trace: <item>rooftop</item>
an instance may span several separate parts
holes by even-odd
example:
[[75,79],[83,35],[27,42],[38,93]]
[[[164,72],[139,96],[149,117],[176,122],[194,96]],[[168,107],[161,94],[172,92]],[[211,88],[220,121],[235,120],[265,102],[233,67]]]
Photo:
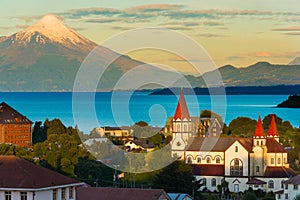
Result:
[[34,123],[27,118],[14,109],[10,106],[4,102],[3,101],[0,105],[0,123],[3,124],[18,124],[31,123],[31,124]]
[[37,189],[50,187],[54,186],[69,185],[69,184],[80,185],[81,183],[74,179],[70,178],[51,170],[42,167],[28,161],[15,156],[8,156],[0,155],[0,188],[6,188],[29,189]]
[[164,190],[160,189],[147,189],[125,188],[108,188],[110,187],[105,188],[83,187],[79,187],[77,190],[76,199],[81,200],[105,200],[109,199],[118,200],[142,200],[140,199],[147,200],[156,200],[163,199],[170,200],[169,196],[166,194]]

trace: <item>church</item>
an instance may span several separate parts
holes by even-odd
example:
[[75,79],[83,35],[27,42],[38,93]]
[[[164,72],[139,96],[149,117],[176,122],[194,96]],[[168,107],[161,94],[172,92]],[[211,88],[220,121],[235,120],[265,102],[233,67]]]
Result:
[[[251,187],[254,189],[261,189],[267,192],[271,191],[275,192],[283,189],[284,181],[296,175],[294,171],[289,167],[288,160],[288,154],[284,147],[279,142],[279,134],[277,130],[274,115],[268,131],[264,129],[259,115],[255,131],[252,138],[224,137],[220,136],[222,131],[215,132],[212,134],[206,134],[202,136],[195,134],[195,123],[193,123],[193,117],[190,116],[186,103],[183,91],[181,91],[179,99],[172,123],[172,131],[171,152],[172,156],[177,156],[193,166],[193,172],[197,179],[202,179],[204,184],[201,190],[205,187],[211,191],[218,191],[217,186],[221,184],[222,180],[227,181],[229,190],[236,193],[245,191]],[[210,129],[217,130],[219,123],[212,123]]]

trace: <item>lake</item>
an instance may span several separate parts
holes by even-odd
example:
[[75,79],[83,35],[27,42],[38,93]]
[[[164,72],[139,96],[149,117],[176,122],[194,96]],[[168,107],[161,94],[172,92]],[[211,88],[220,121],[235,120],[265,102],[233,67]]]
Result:
[[[142,120],[152,125],[161,127],[165,124],[168,117],[173,115],[177,106],[178,96],[172,95],[151,95],[145,92],[137,92],[132,94],[128,92],[101,92],[95,94],[89,93],[81,93],[75,100],[74,106],[72,103],[72,92],[51,93],[45,92],[4,92],[0,94],[0,100],[5,102],[33,121],[43,121],[47,118],[49,119],[58,118],[67,126],[73,126],[78,123],[79,129],[87,133],[95,127],[100,126],[114,126],[131,125],[136,122]],[[285,121],[290,121],[293,126],[300,127],[300,109],[280,108],[274,107],[279,103],[287,99],[289,95],[236,95],[218,96],[200,95],[198,96],[186,95],[186,100],[191,116],[199,116],[201,110],[207,109],[212,110],[222,115],[226,123],[229,124],[231,120],[239,116],[244,116],[256,119],[259,112],[263,119],[266,115],[274,113]],[[95,100],[89,98],[87,97],[95,97]]]

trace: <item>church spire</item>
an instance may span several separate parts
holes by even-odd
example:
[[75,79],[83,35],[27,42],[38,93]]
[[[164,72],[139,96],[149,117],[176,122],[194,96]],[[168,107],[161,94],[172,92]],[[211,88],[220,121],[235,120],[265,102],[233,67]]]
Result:
[[254,136],[254,138],[261,138],[265,137],[264,130],[263,125],[262,127],[262,122],[259,114],[258,119],[258,120],[255,133]]
[[183,118],[190,119],[189,111],[188,110],[185,99],[183,91],[183,89],[181,89],[180,94],[179,100],[177,106],[174,116],[174,120],[177,120],[179,118],[181,120],[185,119]]
[[277,137],[279,136],[275,121],[275,117],[276,116],[272,115],[272,118],[269,129],[268,134],[267,136],[270,137]]

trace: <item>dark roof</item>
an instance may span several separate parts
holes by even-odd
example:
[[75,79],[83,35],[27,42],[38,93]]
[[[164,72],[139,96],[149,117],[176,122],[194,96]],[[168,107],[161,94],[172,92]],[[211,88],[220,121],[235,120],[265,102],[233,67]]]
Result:
[[255,178],[253,178],[249,180],[246,184],[253,185],[259,185],[266,184],[266,182]]
[[192,165],[192,170],[194,175],[209,176],[223,176],[225,172],[225,169],[224,165],[208,164],[196,164]]
[[77,180],[67,177],[56,172],[42,167],[23,159],[19,158],[15,156],[5,156],[1,155],[0,158],[0,188],[13,188],[32,189],[36,189],[54,186],[66,185],[69,184],[81,184]]
[[185,119],[183,118],[190,119],[189,111],[188,110],[184,96],[183,91],[184,90],[181,90],[180,95],[177,106],[174,116],[174,120],[177,120],[179,118],[181,120]]
[[136,140],[131,141],[138,145],[142,146],[144,148],[154,148],[155,146],[155,144],[153,142],[146,138],[140,138]]
[[18,124],[31,123],[31,124],[34,123],[27,118],[14,109],[10,106],[4,102],[3,101],[0,105],[0,123],[3,124]]
[[165,199],[170,200],[169,196],[161,189],[146,189],[124,188],[105,188],[83,187],[79,187],[78,189],[77,187],[76,198],[78,200],[106,200],[110,199],[117,200],[142,200],[140,199],[147,200],[154,200]]
[[266,142],[267,148],[267,152],[270,153],[285,153],[287,152],[281,144],[277,142],[274,138],[267,138]]
[[105,131],[109,131],[118,130],[123,130],[119,127],[115,127],[105,126],[106,127],[101,127],[105,129]]
[[288,178],[296,176],[296,174],[291,168],[279,167],[267,167],[265,172],[264,177],[268,177],[279,178],[283,177]]
[[278,190],[280,191],[276,191],[275,194],[284,194],[284,190]]
[[187,145],[186,151],[216,151],[221,152],[226,150],[236,139],[234,138],[227,138],[209,137],[205,138],[201,137],[190,138],[192,140],[188,146]]
[[300,182],[300,175],[296,175],[298,176],[295,176],[284,182],[287,184],[298,184],[299,186]]
[[246,138],[242,138],[222,137],[204,137],[206,138],[200,137],[196,137],[191,139],[192,140],[188,146],[187,145],[186,151],[206,151],[225,152],[235,141],[239,141],[244,148],[249,152],[252,152],[252,139]]

